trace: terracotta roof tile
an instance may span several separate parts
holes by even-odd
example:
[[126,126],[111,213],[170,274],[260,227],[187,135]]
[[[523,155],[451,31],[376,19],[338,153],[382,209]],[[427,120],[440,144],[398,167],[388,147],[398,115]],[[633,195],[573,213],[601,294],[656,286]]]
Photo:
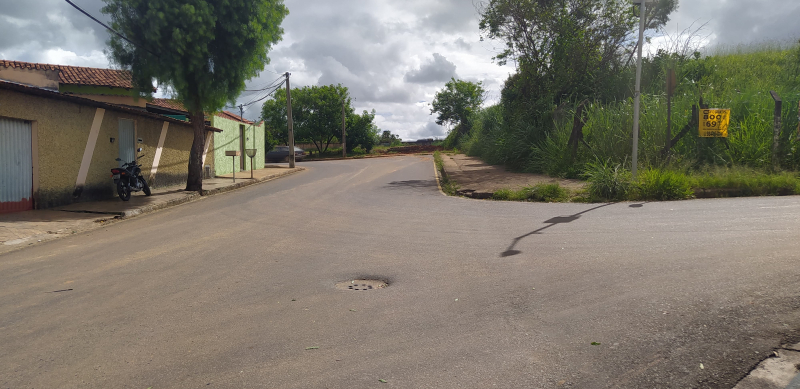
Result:
[[44,64],[16,61],[0,60],[0,66],[8,68],[17,68],[37,70],[55,70],[59,71],[59,83],[73,85],[85,85],[115,87],[129,89],[133,88],[131,75],[129,71],[123,70],[107,69],[49,64]]
[[231,120],[238,121],[247,124],[253,124],[253,122],[243,118],[238,115],[232,113],[227,111],[222,111],[217,113],[214,115],[220,117],[225,118]]
[[188,111],[180,101],[174,99],[170,99],[154,98],[152,102],[148,102],[150,104],[164,108],[171,109],[179,111],[188,112]]

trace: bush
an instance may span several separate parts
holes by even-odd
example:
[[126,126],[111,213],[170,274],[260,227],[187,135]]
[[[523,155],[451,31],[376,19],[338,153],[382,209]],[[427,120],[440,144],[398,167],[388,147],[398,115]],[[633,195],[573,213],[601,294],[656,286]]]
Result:
[[563,202],[569,199],[569,194],[568,190],[563,188],[557,183],[551,184],[538,184],[531,187],[526,187],[519,190],[501,189],[494,192],[492,196],[492,200],[509,201],[523,201],[546,202]]
[[728,196],[778,195],[800,194],[800,179],[796,173],[790,173],[786,172],[774,174],[769,174],[752,169],[740,167],[733,168],[718,168],[710,169],[692,176],[692,186],[700,190],[724,190]]
[[642,172],[639,176],[636,191],[636,198],[643,200],[678,200],[691,198],[694,193],[690,179],[684,174],[680,172],[670,170],[650,169]]
[[631,173],[619,164],[614,164],[609,160],[601,162],[597,161],[588,163],[587,168],[583,175],[589,183],[588,191],[593,198],[603,200],[621,200],[626,199],[633,186],[631,179]]
[[540,184],[530,188],[529,192],[528,199],[535,201],[548,202],[561,202],[567,200],[569,196],[568,191],[560,186],[557,182],[553,184]]

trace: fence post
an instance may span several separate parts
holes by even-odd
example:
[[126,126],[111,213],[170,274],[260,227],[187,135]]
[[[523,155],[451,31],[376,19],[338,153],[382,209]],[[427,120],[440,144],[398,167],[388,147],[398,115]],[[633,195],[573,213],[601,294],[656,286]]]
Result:
[[773,169],[777,171],[780,168],[778,151],[779,147],[779,140],[781,128],[781,123],[782,101],[781,99],[775,91],[769,91],[775,103],[774,118],[773,138],[772,157]]

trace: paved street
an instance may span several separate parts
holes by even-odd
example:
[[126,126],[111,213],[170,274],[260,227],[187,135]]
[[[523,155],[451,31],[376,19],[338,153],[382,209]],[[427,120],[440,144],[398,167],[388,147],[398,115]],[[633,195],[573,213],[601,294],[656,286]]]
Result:
[[[800,197],[703,200],[636,204],[544,204],[492,202],[446,197],[438,193],[431,156],[406,157],[302,163],[307,171],[0,256],[0,388],[561,388],[730,388],[779,345],[800,340]],[[338,290],[337,282],[372,277],[390,282],[387,288],[364,291]]]

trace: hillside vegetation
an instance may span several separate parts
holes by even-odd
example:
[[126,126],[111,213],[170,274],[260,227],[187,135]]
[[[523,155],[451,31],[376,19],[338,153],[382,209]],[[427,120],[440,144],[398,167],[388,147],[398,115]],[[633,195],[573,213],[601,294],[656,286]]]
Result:
[[[779,170],[790,171],[779,176],[784,181],[783,190],[750,190],[726,192],[730,195],[798,193],[796,173],[800,168],[800,149],[798,141],[798,102],[800,98],[800,45],[762,45],[722,49],[705,56],[695,53],[684,56],[663,51],[644,60],[640,129],[639,162],[642,180],[655,177],[657,169],[663,176],[668,170],[684,186],[702,187],[710,185],[725,188],[754,185],[743,177],[755,178],[773,172],[772,158],[774,102],[769,92],[774,91],[783,99],[782,122],[779,145]],[[622,92],[616,97],[589,97],[585,105],[583,133],[585,144],[580,143],[574,156],[568,145],[579,101],[569,98],[557,105],[521,106],[506,94],[511,80],[507,82],[502,102],[479,111],[471,118],[472,129],[465,135],[451,133],[447,143],[493,164],[503,164],[515,170],[547,174],[558,177],[574,178],[613,177],[624,181],[629,174],[631,160],[633,103],[633,65],[620,71],[615,89]],[[676,69],[678,83],[673,99],[671,135],[675,137],[690,121],[693,106],[702,102],[712,108],[731,108],[731,119],[728,139],[699,138],[697,128],[693,127],[672,148],[668,154],[663,153],[667,140],[667,117],[666,76],[668,68]],[[638,195],[620,194],[617,198],[667,197],[651,191],[648,196],[642,196],[643,181],[631,185],[639,187]],[[691,196],[691,191],[677,190],[676,199]],[[523,109],[539,109],[533,114],[519,112]],[[616,174],[603,174],[603,169],[614,170]],[[524,120],[532,115],[539,120]]]

